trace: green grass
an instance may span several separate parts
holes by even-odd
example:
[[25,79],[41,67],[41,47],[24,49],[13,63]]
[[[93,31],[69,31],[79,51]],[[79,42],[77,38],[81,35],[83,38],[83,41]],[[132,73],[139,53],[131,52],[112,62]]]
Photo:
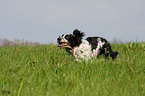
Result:
[[101,56],[97,61],[97,59],[90,62],[84,62],[82,63],[73,61],[70,56],[68,56],[65,50],[61,49],[56,46],[52,44],[48,45],[43,45],[32,47],[34,46],[24,46],[4,47],[0,47],[0,96],[145,96],[145,43],[139,43],[135,42],[137,43],[115,44],[112,45],[113,50],[118,50],[121,56],[114,61],[110,60],[105,60]]

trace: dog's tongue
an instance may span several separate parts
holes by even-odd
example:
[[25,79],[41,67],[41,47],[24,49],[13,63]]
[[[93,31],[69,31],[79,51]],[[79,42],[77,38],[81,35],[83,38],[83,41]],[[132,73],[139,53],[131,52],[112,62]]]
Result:
[[59,47],[68,48],[72,48],[70,46],[65,43],[61,43],[63,44],[59,45]]
[[63,43],[61,45],[63,46],[67,44]]
[[61,43],[61,44],[58,45],[60,46],[65,46],[65,43]]
[[66,43],[61,43],[59,46],[63,47],[68,46]]

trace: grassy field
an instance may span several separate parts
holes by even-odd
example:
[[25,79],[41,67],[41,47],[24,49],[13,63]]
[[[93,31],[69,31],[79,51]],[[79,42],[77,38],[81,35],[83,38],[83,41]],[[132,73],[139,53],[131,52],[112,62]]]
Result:
[[65,51],[52,44],[48,45],[30,46],[24,46],[4,47],[0,47],[0,96],[145,96],[145,43],[128,43],[124,44],[122,43],[120,44],[113,44],[112,46],[113,50],[118,50],[121,56],[114,61],[110,60],[105,60],[101,57],[90,62],[84,62],[82,63],[73,61],[67,54]]

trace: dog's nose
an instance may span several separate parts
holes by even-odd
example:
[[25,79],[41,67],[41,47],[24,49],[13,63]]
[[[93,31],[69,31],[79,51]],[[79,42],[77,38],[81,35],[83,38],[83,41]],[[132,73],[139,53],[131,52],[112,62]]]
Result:
[[60,41],[61,39],[60,35],[57,39],[57,41]]

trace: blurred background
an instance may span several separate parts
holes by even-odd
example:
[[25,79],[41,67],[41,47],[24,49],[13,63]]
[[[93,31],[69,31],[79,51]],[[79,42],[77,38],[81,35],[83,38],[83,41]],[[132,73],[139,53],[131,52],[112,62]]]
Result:
[[85,33],[86,35],[84,39],[89,36],[100,36],[106,38],[110,42],[137,42],[135,41],[141,42],[145,41],[145,0],[0,0],[0,45],[6,45],[6,42],[11,45],[16,44],[19,42],[25,42],[28,44],[47,44],[52,43],[57,44],[56,40],[59,35],[66,33],[72,33],[74,29],[78,29]]

